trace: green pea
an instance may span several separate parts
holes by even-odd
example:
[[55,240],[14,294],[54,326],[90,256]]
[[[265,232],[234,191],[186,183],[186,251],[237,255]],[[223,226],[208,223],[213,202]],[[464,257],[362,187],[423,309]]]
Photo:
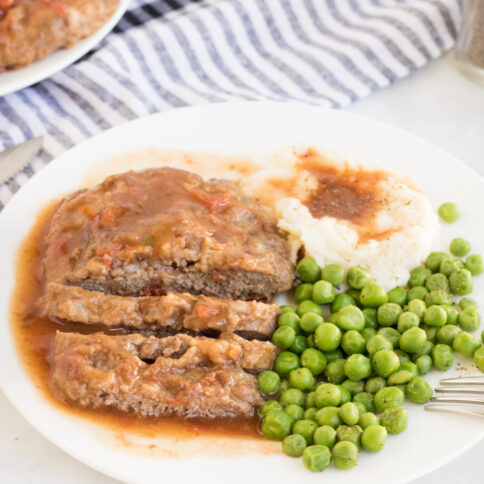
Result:
[[360,403],[364,405],[366,411],[369,412],[375,412],[374,398],[372,394],[368,392],[362,391],[357,393],[353,396],[353,403],[358,404],[356,403]]
[[343,384],[339,384],[337,385],[341,392],[341,400],[340,405],[343,405],[344,403],[351,402],[352,398],[352,395],[349,389],[347,389]]
[[447,314],[447,325],[456,325],[458,322],[459,313],[457,309],[454,306],[450,305],[445,305],[441,306],[443,307]]
[[[449,282],[452,293],[463,296],[468,294],[472,292],[473,287],[472,274],[468,269],[460,269],[453,272],[449,277]],[[466,268],[467,266],[467,260],[466,262]],[[469,255],[468,260],[470,256]]]
[[305,300],[310,300],[312,297],[313,288],[313,284],[311,283],[303,283],[298,285],[295,289],[293,294],[294,296],[295,301],[299,303]]
[[289,374],[293,370],[299,367],[299,358],[296,354],[286,351],[279,354],[276,358],[274,364],[274,370],[281,376],[285,376]]
[[385,387],[386,385],[386,381],[384,378],[380,377],[372,377],[366,381],[365,387],[365,391],[369,393],[374,394],[379,390]]
[[268,438],[272,440],[282,440],[291,433],[291,431],[293,424],[293,418],[286,413],[282,411],[274,411],[267,414],[264,418],[262,422],[261,429],[263,434]]
[[461,298],[458,304],[460,309],[463,310],[464,310],[468,307],[473,307],[478,308],[479,305],[478,304],[475,300],[469,297],[464,297],[462,298]]
[[346,293],[347,294],[352,297],[355,301],[355,305],[358,307],[361,307],[360,298],[361,291],[353,288],[351,288],[347,290]]
[[350,330],[345,332],[342,337],[341,346],[347,355],[358,353],[363,353],[366,347],[366,342],[362,335],[358,331],[354,330]]
[[439,273],[435,273],[430,276],[426,279],[425,286],[430,292],[436,289],[441,289],[445,291],[449,291],[449,283],[447,277],[443,274]]
[[339,286],[343,283],[344,279],[344,270],[341,265],[337,264],[329,264],[322,269],[321,275],[321,279],[330,282],[334,286]]
[[419,352],[423,350],[427,339],[427,335],[423,329],[414,327],[410,329],[403,333],[400,339],[400,346],[402,350],[408,353],[415,353]]
[[341,294],[336,295],[334,300],[331,304],[331,313],[337,313],[344,307],[350,305],[355,305],[355,301],[353,297],[347,294],[343,293]]
[[307,347],[308,346],[307,342],[307,338],[303,335],[297,335],[293,343],[288,349],[290,351],[297,354],[301,354]]
[[480,315],[477,308],[471,306],[464,309],[460,314],[458,319],[459,323],[463,330],[470,332],[476,331],[480,325]]
[[438,331],[440,328],[439,327],[425,326],[424,329],[426,333],[427,340],[433,342],[431,343],[436,343],[437,339],[437,335]]
[[[369,328],[365,327],[360,333],[365,342],[365,346],[364,350],[366,347],[366,345],[371,338],[377,334],[376,330],[372,328]],[[364,351],[359,351],[362,352]]]
[[425,298],[429,291],[423,286],[415,286],[408,291],[408,299],[409,301],[416,300],[425,300]]
[[[451,347],[447,345],[443,344],[436,344],[432,349],[431,354],[434,366],[437,370],[442,371],[447,371],[452,366],[453,362],[453,351]],[[455,339],[454,342],[455,345]]]
[[363,314],[365,319],[365,328],[377,329],[378,328],[377,315],[377,310],[374,308],[365,308],[361,310]]
[[345,378],[345,374],[344,369],[345,359],[337,359],[328,363],[328,364],[324,372],[324,374],[328,382],[335,384],[340,384]]
[[393,303],[386,303],[378,308],[377,315],[378,321],[381,326],[392,326],[396,325],[399,317],[402,311],[401,307],[397,304]]
[[312,289],[312,300],[318,304],[327,304],[333,302],[335,298],[335,293],[333,285],[329,282],[324,280],[320,280],[315,283]]
[[455,258],[453,259],[445,259],[442,261],[440,265],[439,272],[443,274],[448,277],[453,272],[456,270],[465,268],[465,266],[464,262],[460,259]]
[[350,425],[354,425],[358,423],[360,417],[358,409],[355,404],[351,402],[347,402],[341,406],[339,410],[341,418],[345,424]]
[[450,244],[450,252],[454,255],[458,257],[464,257],[470,252],[471,246],[470,242],[462,238],[458,237],[452,240]]
[[397,355],[400,361],[400,363],[401,365],[405,363],[410,361],[410,359],[409,355],[405,352],[399,349],[394,350],[394,351]]
[[408,424],[408,415],[406,410],[400,406],[389,408],[384,410],[381,416],[381,423],[386,429],[389,434],[398,434],[402,432],[407,428]]
[[349,305],[342,308],[337,314],[336,324],[337,324],[339,328],[345,331],[354,330],[359,331],[364,328],[364,316],[361,310],[357,307],[353,305]]
[[341,419],[339,415],[339,409],[334,406],[327,406],[329,407],[324,407],[319,410],[316,414],[315,418],[317,423],[321,426],[330,426],[333,428],[337,428],[341,423]]
[[314,376],[308,368],[297,368],[299,369],[292,370],[289,374],[289,383],[291,387],[304,391],[309,391],[313,389],[314,385]]
[[300,279],[304,282],[314,283],[320,278],[321,274],[321,269],[313,258],[309,257],[305,257],[299,261],[296,267],[296,272]]
[[303,351],[300,358],[300,362],[303,369],[308,369],[314,376],[321,374],[327,366],[327,361],[325,355],[316,349],[314,348],[308,348]]
[[264,416],[271,412],[276,411],[283,411],[283,407],[278,401],[274,400],[269,400],[263,403],[260,407],[259,406],[258,412],[260,416]]
[[466,331],[461,331],[455,338],[453,344],[453,349],[458,352],[468,357],[472,358],[476,350],[480,348],[482,344],[480,340]]
[[414,299],[410,301],[409,301],[407,305],[407,311],[415,314],[418,316],[419,320],[421,320],[426,309],[426,305],[424,301],[419,299]]
[[484,347],[481,347],[475,351],[474,354],[474,362],[476,366],[479,371],[484,373]]
[[295,333],[298,334],[300,333],[300,328],[299,323],[300,319],[298,315],[293,311],[284,311],[278,318],[278,327],[288,326],[294,329]]
[[412,403],[421,404],[425,403],[429,401],[433,395],[433,391],[430,385],[424,378],[420,376],[416,376],[407,384],[406,389],[406,395]]
[[481,340],[484,344],[484,329],[481,333]]
[[331,323],[324,323],[319,325],[314,334],[315,336],[315,343],[316,347],[323,351],[331,351],[336,350],[339,346],[341,342],[342,336],[341,330],[335,324]]
[[299,405],[295,404],[291,404],[286,407],[285,407],[284,411],[293,418],[294,423],[295,422],[304,418],[304,409]]
[[440,268],[440,266],[443,260],[448,259],[449,257],[446,253],[442,252],[431,252],[427,258],[425,262],[425,266],[433,273],[438,272]]
[[419,286],[423,286],[427,277],[431,275],[432,271],[427,267],[420,266],[422,267],[413,268],[410,272],[410,277],[408,283],[409,287],[412,288]]
[[351,469],[357,464],[358,458],[358,447],[351,442],[347,441],[341,441],[336,444],[333,449],[333,461],[335,465],[338,469],[347,470]]
[[281,395],[287,390],[290,388],[288,379],[286,378],[282,378],[279,387],[278,394]]
[[404,392],[398,388],[394,386],[389,386],[380,390],[376,393],[374,397],[374,401],[377,411],[381,412],[388,408],[397,407],[401,406],[404,402],[405,398]]
[[447,325],[440,328],[437,333],[437,342],[452,346],[456,336],[461,332],[460,328],[454,325]]
[[314,334],[309,334],[307,338],[307,347],[310,348],[315,348]]
[[367,411],[365,405],[360,402],[356,401],[352,402],[358,407],[358,409],[360,416]]
[[361,289],[368,283],[372,282],[373,278],[371,274],[368,270],[363,268],[359,266],[353,266],[348,271],[347,278],[347,282],[350,287],[356,289]]
[[283,452],[289,456],[294,457],[298,457],[302,456],[305,449],[307,445],[304,437],[298,434],[292,434],[294,435],[289,435],[282,440],[282,446]]
[[341,385],[344,388],[352,395],[363,391],[364,389],[364,385],[365,385],[364,381],[355,381],[347,379],[347,380],[343,381]]
[[280,348],[285,349],[289,348],[294,342],[296,337],[296,333],[292,327],[286,326],[282,326],[278,328],[275,331],[272,336],[272,341],[276,346]]
[[426,355],[422,355],[417,358],[415,362],[419,371],[420,375],[424,375],[428,373],[431,370],[432,366],[432,360],[430,356]]
[[361,435],[363,431],[358,425],[354,425],[350,426],[346,425],[340,425],[336,430],[336,437],[338,442],[346,441],[351,442],[361,449]]
[[384,328],[380,328],[377,334],[383,336],[391,342],[393,346],[393,348],[398,348],[401,335],[400,334],[397,330],[397,329],[390,327],[382,327]]
[[306,409],[313,407],[316,407],[315,400],[315,391],[312,391],[306,394],[306,396],[305,405]]
[[397,325],[397,330],[403,334],[407,330],[413,327],[418,327],[420,322],[419,318],[415,313],[411,312],[403,312],[399,317]]
[[304,393],[300,390],[295,388],[289,388],[283,392],[279,400],[281,404],[285,406],[293,404],[303,407],[305,402],[305,397]]
[[484,271],[484,266],[483,262],[482,257],[481,255],[474,254],[468,256],[465,261],[465,265],[466,269],[470,271],[470,273],[474,276],[482,274]]
[[388,302],[397,304],[403,307],[407,302],[408,295],[408,291],[404,288],[400,287],[396,287],[394,288],[388,292]]
[[302,458],[303,463],[305,467],[309,470],[313,472],[318,472],[322,471],[330,465],[331,461],[331,453],[327,446],[320,445],[313,445],[306,448],[303,453]]
[[386,303],[388,300],[388,296],[383,287],[375,283],[368,283],[362,288],[359,299],[362,305],[368,308],[376,308],[381,305]]
[[315,391],[315,407],[320,408],[330,406],[338,406],[341,401],[341,391],[337,385],[329,383],[323,383],[318,385]]
[[281,308],[280,309],[281,313],[288,312],[290,312],[295,313],[295,309],[291,306],[287,305],[283,305],[279,307]]
[[318,445],[323,445],[331,449],[332,449],[335,444],[336,440],[336,430],[332,427],[328,425],[319,426],[315,431],[313,435],[314,443]]
[[356,381],[366,378],[370,375],[371,371],[371,364],[369,359],[365,356],[361,354],[352,354],[345,362],[344,367],[345,375],[350,379]]
[[413,376],[411,372],[407,370],[399,370],[394,373],[388,378],[388,385],[392,386],[405,384],[409,382],[411,380]]
[[315,431],[318,427],[318,424],[313,420],[306,419],[302,419],[295,422],[292,430],[293,434],[298,434],[304,437],[305,441],[309,444],[313,444],[313,436]]
[[306,300],[299,303],[296,309],[297,315],[301,316],[304,314],[309,312],[317,314],[321,316],[322,316],[322,307],[311,300]]
[[374,413],[370,412],[366,412],[361,415],[360,416],[358,423],[359,426],[364,430],[368,427],[373,425],[377,425],[381,424],[379,419]]
[[391,350],[386,349],[384,350],[379,350],[373,355],[372,360],[373,367],[377,375],[386,378],[399,369],[400,365],[400,361],[397,354]]
[[338,349],[327,352],[324,352],[324,354],[326,358],[328,363],[337,359],[341,359],[344,358],[344,355],[341,349],[337,348]]
[[399,371],[400,370],[405,370],[409,372],[412,376],[412,377],[417,376],[419,374],[417,365],[415,363],[408,361],[407,362],[401,363]]
[[460,211],[458,207],[455,203],[451,202],[446,202],[439,206],[438,213],[442,220],[448,223],[455,222],[460,216]]
[[427,306],[438,305],[452,305],[452,299],[450,293],[442,289],[438,288],[428,293],[425,297],[425,302]]
[[445,325],[447,321],[447,313],[445,309],[440,306],[432,305],[425,311],[424,316],[424,322],[429,326],[441,327]]
[[280,382],[280,376],[276,372],[272,371],[263,371],[258,374],[258,381],[259,387],[262,393],[266,395],[271,395],[277,392]]
[[[315,416],[318,410],[316,407],[309,407],[311,408],[307,408],[304,413],[304,419],[308,420],[312,420],[315,421]],[[306,405],[307,407],[307,402]]]
[[[415,361],[419,358],[418,357],[425,355],[430,355],[435,344],[428,340],[427,341],[422,351],[415,353],[412,354],[412,361],[416,362]],[[434,329],[438,329],[436,328],[431,328]]]
[[366,428],[363,432],[361,438],[362,445],[364,449],[370,452],[378,452],[382,450],[385,444],[387,436],[387,431],[385,427],[378,425],[371,425]]

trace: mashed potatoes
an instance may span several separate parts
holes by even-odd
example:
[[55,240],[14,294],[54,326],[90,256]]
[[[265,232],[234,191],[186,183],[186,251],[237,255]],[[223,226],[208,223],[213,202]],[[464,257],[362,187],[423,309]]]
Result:
[[295,151],[287,150],[277,156],[260,171],[240,182],[244,190],[273,208],[278,219],[279,226],[289,232],[296,243],[304,245],[306,254],[313,256],[321,266],[336,262],[347,268],[356,264],[370,270],[378,283],[388,290],[397,285],[405,285],[409,276],[409,270],[419,265],[431,250],[432,245],[439,232],[438,218],[426,197],[409,179],[382,171],[373,171],[343,163],[339,164],[329,163],[314,150]]

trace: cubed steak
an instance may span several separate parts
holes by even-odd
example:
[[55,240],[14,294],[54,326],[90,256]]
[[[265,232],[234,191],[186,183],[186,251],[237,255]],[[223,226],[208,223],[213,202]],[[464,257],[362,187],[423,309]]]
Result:
[[[221,417],[252,416],[256,407],[264,401],[258,390],[256,377],[243,369],[268,369],[278,351],[269,347],[270,343],[246,341],[233,334],[227,335],[228,340],[178,335],[163,338],[147,337],[137,334],[114,336],[98,333],[87,335],[57,332],[55,339],[55,352],[52,376],[55,390],[62,399],[84,408],[113,409],[145,416],[177,415],[188,417]],[[249,349],[243,345],[259,345]]]
[[109,295],[96,291],[89,291],[77,286],[68,286],[56,283],[50,283],[41,302],[41,315],[54,320],[58,319],[87,324],[102,324],[109,327],[123,327],[139,329],[150,329],[167,328],[174,331],[188,330],[199,332],[210,330],[229,332],[243,332],[256,333],[266,337],[272,334],[276,326],[276,319],[280,311],[278,305],[252,301],[220,299],[201,295],[196,296],[186,293],[171,292],[162,296],[129,297]]
[[46,240],[45,268],[47,281],[81,286],[85,289],[124,296],[160,295],[167,291],[187,292],[231,299],[264,300],[291,288],[294,280],[295,251],[285,236],[277,227],[273,215],[255,200],[245,196],[233,182],[222,180],[204,180],[196,174],[170,168],[160,168],[111,176],[94,188],[79,191],[65,198],[60,204],[52,219]]

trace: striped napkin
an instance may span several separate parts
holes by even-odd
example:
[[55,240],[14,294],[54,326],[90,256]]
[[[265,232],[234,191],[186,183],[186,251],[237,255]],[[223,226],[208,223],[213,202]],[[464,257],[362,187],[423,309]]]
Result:
[[0,209],[27,179],[53,158],[82,140],[111,127],[138,117],[184,105],[236,100],[296,101],[329,107],[343,107],[414,72],[452,47],[460,24],[461,0],[201,0],[132,0],[130,7],[115,29],[97,48],[75,64],[31,87],[0,98],[0,150],[39,135],[45,135],[45,145],[38,157],[13,179],[0,187]]

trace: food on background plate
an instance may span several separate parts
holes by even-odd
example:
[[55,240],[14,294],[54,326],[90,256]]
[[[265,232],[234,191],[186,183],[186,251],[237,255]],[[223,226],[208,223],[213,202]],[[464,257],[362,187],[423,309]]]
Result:
[[47,56],[55,50],[63,48],[70,48],[80,40],[93,34],[114,14],[119,4],[119,0],[0,0],[0,72],[12,69],[19,69]]
[[[473,278],[484,271],[482,256],[470,253],[471,243],[460,237],[451,241],[449,254],[430,251],[439,231],[438,217],[423,193],[405,178],[385,171],[330,162],[314,149],[290,150],[277,154],[272,163],[235,181],[204,179],[193,173],[168,167],[113,175],[97,186],[70,194],[57,205],[45,226],[37,261],[43,292],[27,314],[36,313],[24,333],[49,321],[41,340],[49,340],[48,349],[36,355],[50,362],[49,387],[62,402],[85,409],[111,410],[137,417],[183,416],[209,419],[260,416],[260,432],[271,440],[282,440],[282,449],[288,456],[299,457],[310,471],[323,471],[332,461],[339,470],[355,467],[360,450],[380,452],[389,434],[399,434],[407,428],[408,418],[404,400],[423,405],[434,392],[423,376],[433,368],[443,372],[452,367],[455,352],[473,358],[478,369],[483,370],[482,340],[470,334],[480,328],[480,317],[476,302],[471,297]],[[460,209],[449,201],[438,213],[444,221],[454,221]],[[294,290],[283,306],[270,303],[273,296]]]
[[275,210],[279,227],[289,232],[322,267],[333,263],[342,265],[346,270],[353,265],[367,268],[385,289],[405,284],[408,279],[409,270],[418,265],[430,251],[439,233],[438,217],[424,194],[407,178],[385,171],[367,168],[351,164],[331,162],[315,150],[311,149],[288,149],[275,156],[271,162],[254,175],[243,179],[241,183],[244,190]]

